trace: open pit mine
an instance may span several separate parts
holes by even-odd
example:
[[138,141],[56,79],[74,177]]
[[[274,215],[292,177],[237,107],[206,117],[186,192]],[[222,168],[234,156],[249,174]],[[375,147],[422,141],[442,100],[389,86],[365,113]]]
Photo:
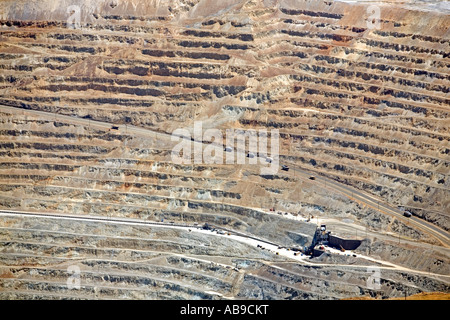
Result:
[[450,5],[444,1],[228,0],[0,0],[0,300],[85,299],[326,300],[360,298],[388,299],[428,293],[450,294],[450,97]]

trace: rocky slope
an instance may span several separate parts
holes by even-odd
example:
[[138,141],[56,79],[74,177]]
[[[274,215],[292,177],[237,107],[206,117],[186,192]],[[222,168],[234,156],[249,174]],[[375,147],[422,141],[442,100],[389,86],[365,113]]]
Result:
[[[118,225],[113,223],[81,222],[43,218],[13,217],[2,217],[0,230],[1,254],[0,297],[5,299],[227,299],[337,299],[359,295],[367,295],[380,298],[403,296],[405,291],[411,294],[430,290],[449,291],[449,286],[446,282],[423,275],[413,275],[399,271],[382,269],[379,289],[373,289],[367,283],[368,273],[366,268],[374,263],[359,267],[351,266],[351,258],[342,259],[338,265],[295,264],[272,251],[264,250],[212,234],[200,234],[191,230],[174,230],[168,231],[163,228]],[[70,266],[77,266],[79,273],[79,287],[69,287],[68,282],[72,275]]]
[[[380,28],[369,28],[367,3],[359,4],[334,1],[207,0],[149,1],[118,0],[62,1],[1,1],[0,19],[0,106],[0,160],[0,209],[136,218],[141,220],[209,223],[250,234],[287,246],[310,244],[316,226],[306,221],[313,216],[333,225],[333,232],[350,237],[359,227],[359,236],[371,238],[374,252],[383,259],[414,270],[447,274],[448,252],[444,249],[427,250],[435,240],[407,223],[362,205],[332,189],[283,171],[271,176],[262,175],[255,165],[173,164],[170,155],[174,144],[169,137],[154,132],[171,134],[177,128],[192,128],[195,121],[202,121],[204,128],[276,129],[280,131],[280,161],[295,163],[303,168],[372,194],[392,205],[402,205],[415,215],[448,231],[450,207],[449,152],[449,15],[444,4],[380,4]],[[160,279],[166,270],[178,270],[179,263],[168,246],[159,250],[172,253],[160,261],[163,269],[145,265],[130,273],[116,289],[110,289],[111,278],[104,278],[116,267],[101,260],[92,263],[92,252],[84,248],[82,263],[90,272],[85,281],[93,284],[80,297],[94,298],[94,287],[103,283],[106,297],[167,298],[200,296],[205,299],[227,296],[251,298],[342,298],[366,291],[362,282],[324,289],[324,275],[314,274],[319,281],[302,288],[300,279],[311,276],[303,265],[279,275],[271,269],[274,256],[247,256],[248,247],[232,254],[233,259],[248,260],[254,271],[205,280],[180,271],[176,274],[178,290]],[[61,259],[75,235],[59,238],[60,252],[46,246],[52,237],[47,236],[35,247],[22,244],[39,235],[10,229],[4,222],[2,252],[9,252],[1,272],[9,274],[11,265],[18,265],[24,281],[3,280],[7,298],[50,297],[36,278],[42,275],[26,263],[53,263],[56,287],[62,284]],[[417,291],[449,290],[443,283],[420,279]],[[121,288],[153,280],[158,293]],[[395,273],[389,281],[401,287],[413,285]],[[192,260],[197,251],[182,247],[174,251]],[[220,244],[220,253],[201,253],[206,256],[229,252],[235,244]],[[384,296],[402,295],[402,289],[395,290],[384,287]],[[112,239],[106,240],[91,246],[105,251]],[[180,235],[160,235],[164,241],[175,241]],[[106,265],[104,274],[92,272],[98,265]],[[272,284],[287,276],[283,289]],[[133,262],[116,265],[119,274]],[[388,254],[394,246],[399,248],[396,256]],[[116,246],[136,250],[129,243]],[[61,286],[60,295],[72,296]],[[208,295],[205,291],[218,291],[221,295]],[[339,267],[322,266],[323,272]],[[35,254],[49,251],[48,258]],[[120,130],[111,130],[111,124],[120,126]],[[22,255],[38,256],[21,260]],[[213,287],[200,289],[205,282]],[[425,251],[431,258],[421,259]],[[235,280],[242,284],[232,289]],[[137,277],[141,272],[149,278]]]

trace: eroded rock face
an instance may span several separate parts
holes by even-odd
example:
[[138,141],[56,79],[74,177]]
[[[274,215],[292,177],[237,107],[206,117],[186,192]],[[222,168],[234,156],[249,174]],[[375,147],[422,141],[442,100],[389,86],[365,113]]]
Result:
[[[424,231],[351,200],[335,190],[281,171],[274,175],[261,175],[256,165],[174,164],[171,160],[171,133],[178,128],[192,128],[195,121],[203,121],[204,128],[273,129],[280,130],[280,159],[376,196],[394,206],[402,205],[419,217],[443,229],[449,230],[450,193],[449,168],[449,24],[448,11],[444,4],[377,4],[381,12],[379,28],[372,28],[366,5],[332,1],[238,1],[186,0],[169,1],[85,1],[78,3],[62,1],[3,1],[0,22],[0,208],[6,209],[134,218],[145,220],[207,223],[249,234],[286,246],[303,246],[311,243],[315,225],[304,221],[313,215],[330,221],[350,219],[383,239],[373,243],[376,254],[399,265],[417,270],[447,273],[437,261],[449,262],[446,251],[433,252],[429,261],[409,257],[412,250],[404,241],[395,258],[381,253],[398,244],[388,237],[398,234],[413,241],[435,241]],[[295,277],[306,277],[304,269],[293,277],[275,274],[266,263],[259,279],[254,272],[236,274],[230,278],[199,279],[170,267],[175,255],[163,263],[179,282],[169,285],[159,279],[166,271],[149,267],[156,274],[148,278],[115,278],[108,274],[115,267],[109,264],[103,274],[90,274],[88,282],[154,285],[156,294],[137,290],[105,291],[105,295],[132,298],[216,297],[269,298],[339,298],[361,294],[379,295],[366,289],[363,280],[352,287],[328,286],[329,291],[303,287]],[[1,249],[12,254],[3,263],[13,265],[14,253],[52,250],[43,245],[52,238],[46,235],[36,247],[10,242]],[[22,285],[5,281],[1,284],[18,290],[6,298],[38,297],[44,290],[37,284],[28,294]],[[246,257],[246,249],[236,252],[222,244],[220,252],[251,263],[268,256]],[[188,256],[200,253],[192,248],[163,245],[158,249]],[[45,259],[61,259],[68,251],[62,249],[32,263],[47,263]],[[448,289],[445,284],[425,285],[416,290]],[[402,290],[386,286],[385,296],[402,295]],[[353,232],[337,223],[335,231],[349,237]],[[137,242],[123,242],[118,247],[134,249]],[[82,262],[91,269],[105,262]],[[23,240],[30,235],[17,232],[13,238]],[[101,251],[110,239],[92,246]],[[192,292],[184,281],[200,285]],[[399,276],[399,287],[412,285]],[[71,296],[64,288],[54,288],[62,295]],[[326,276],[318,274],[317,289]],[[202,289],[200,283],[212,283],[210,289]],[[91,250],[79,249],[82,255],[92,255]],[[284,280],[283,290],[272,284]],[[87,290],[81,297],[89,297],[96,292]],[[66,246],[71,236],[59,240]],[[221,295],[210,295],[205,291],[219,291]],[[25,274],[30,270],[24,261]],[[55,270],[57,279],[64,277]]]
[[[90,222],[23,217],[1,217],[0,222],[1,263],[2,269],[0,281],[2,288],[0,295],[3,299],[117,299],[228,299],[233,298],[248,299],[339,299],[351,296],[368,295],[379,298],[384,297],[402,296],[406,290],[410,294],[429,290],[449,291],[448,283],[421,275],[412,275],[396,270],[382,269],[381,289],[373,289],[367,283],[367,273],[364,267],[351,267],[358,259],[342,256],[332,257],[323,255],[311,265],[295,264],[273,252],[212,234],[200,234],[191,230],[170,230],[146,226],[125,226],[112,223]],[[67,283],[74,265],[79,273],[79,288],[71,288]],[[367,261],[359,261],[366,267],[375,265]]]

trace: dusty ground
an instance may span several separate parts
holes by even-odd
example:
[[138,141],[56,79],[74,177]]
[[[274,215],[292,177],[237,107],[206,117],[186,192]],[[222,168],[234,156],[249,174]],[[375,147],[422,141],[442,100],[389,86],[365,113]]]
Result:
[[[1,215],[0,296],[10,299],[69,298],[166,299],[170,298],[339,299],[361,295],[385,298],[425,291],[448,291],[449,263],[448,238],[450,206],[449,64],[448,11],[443,3],[379,4],[382,12],[380,29],[367,28],[367,4],[320,1],[216,1],[208,0],[174,1],[171,6],[155,1],[119,1],[93,0],[80,4],[80,26],[73,28],[67,24],[69,1],[2,1],[0,21],[0,209],[172,222],[192,225],[207,223],[247,234],[285,247],[309,245],[317,224],[324,224],[336,235],[364,240],[360,248],[345,255],[334,252],[312,259],[281,255],[232,238],[157,227],[134,228],[102,222],[56,223],[43,219]],[[373,197],[373,204],[359,200],[350,192],[291,170],[269,175],[260,174],[261,164],[174,164],[171,157],[173,129],[186,128],[191,132],[195,121],[202,121],[203,128],[280,130],[280,163],[293,163],[306,171]],[[82,291],[67,290],[68,266],[74,262],[82,268]],[[382,288],[374,291],[367,284],[367,266],[381,266]],[[377,203],[407,208],[421,224],[378,208]],[[441,237],[423,225],[440,229]]]
[[[424,293],[421,293],[412,295],[405,298],[397,297],[399,298],[388,298],[388,300],[440,300],[450,300],[450,294],[441,292],[428,292]],[[344,300],[375,300],[374,298],[368,297],[358,297],[356,298],[349,298]]]

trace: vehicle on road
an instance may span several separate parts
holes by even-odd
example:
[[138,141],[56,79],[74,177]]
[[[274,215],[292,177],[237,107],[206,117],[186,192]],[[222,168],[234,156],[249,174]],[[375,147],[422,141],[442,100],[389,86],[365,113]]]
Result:
[[282,165],[282,170],[287,171],[289,171],[289,167],[286,165]]
[[313,176],[310,176],[309,178],[310,180],[314,180],[317,179]]
[[412,216],[411,212],[407,211],[404,211],[403,214],[405,217],[411,217]]

